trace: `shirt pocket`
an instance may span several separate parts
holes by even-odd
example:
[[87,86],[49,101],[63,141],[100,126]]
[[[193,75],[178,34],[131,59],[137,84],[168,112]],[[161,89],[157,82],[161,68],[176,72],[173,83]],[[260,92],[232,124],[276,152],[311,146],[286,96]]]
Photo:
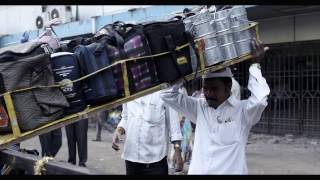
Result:
[[225,145],[229,145],[237,143],[240,141],[240,137],[241,127],[238,121],[236,121],[230,117],[225,117],[227,118],[221,118],[221,120],[219,124],[218,125],[218,131],[220,142],[221,144]]
[[146,117],[145,120],[150,124],[155,125],[161,123],[162,119],[164,119],[165,113],[164,107],[158,105],[154,103],[149,103],[147,106],[146,112],[144,112]]

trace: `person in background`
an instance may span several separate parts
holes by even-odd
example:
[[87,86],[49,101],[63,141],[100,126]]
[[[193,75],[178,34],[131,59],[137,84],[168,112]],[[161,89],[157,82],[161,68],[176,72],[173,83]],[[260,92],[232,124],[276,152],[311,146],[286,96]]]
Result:
[[176,171],[181,171],[183,168],[183,163],[181,155],[181,143],[182,137],[179,122],[176,113],[170,108],[164,105],[164,103],[159,96],[159,92],[153,93],[129,102],[123,105],[122,118],[118,125],[113,137],[112,148],[118,151],[120,149],[118,144],[121,136],[125,135],[124,147],[122,157],[125,161],[126,167],[126,175],[168,175],[168,164],[167,160],[169,141],[174,144],[174,160],[176,163]]
[[[41,146],[41,154],[43,157],[46,156],[55,157],[62,145],[62,132],[60,127],[59,129],[57,129],[41,135],[39,135],[39,138]],[[44,27],[45,29],[43,33],[37,38],[33,41],[40,41],[38,42],[48,43],[50,47],[54,50],[58,48],[60,46],[59,43],[58,39],[54,36],[52,32],[53,32],[52,25],[57,25],[61,23],[61,21],[59,18],[55,18],[47,23]],[[29,36],[28,32],[24,32],[24,39],[21,40],[22,43],[27,42],[29,38]]]
[[101,140],[101,136],[103,124],[103,120],[104,122],[106,118],[108,113],[107,114],[107,110],[106,112],[98,112],[93,115],[95,116],[91,116],[91,120],[95,121],[96,127],[96,139],[93,139],[93,141],[95,141],[100,142]]
[[62,133],[61,128],[49,132],[41,135],[39,135],[39,139],[41,147],[41,153],[42,157],[47,156],[51,157],[55,157],[56,155],[59,151],[62,145]]
[[[177,118],[179,121],[180,125],[181,133],[183,137],[181,144],[181,150],[182,158],[183,162],[187,163],[190,161],[190,157],[191,151],[190,142],[192,134],[192,128],[190,120],[185,118],[181,113],[177,113]],[[169,164],[169,168],[175,171],[176,171],[175,165],[176,166],[174,159],[174,145],[171,145],[170,151],[170,155],[168,159]],[[185,87],[183,87],[179,89],[179,92],[188,95],[187,91]],[[178,173],[186,173],[184,172],[173,172],[173,174]]]
[[88,150],[87,152],[88,146],[88,140],[87,136],[88,130],[88,120],[89,119],[85,118],[72,124],[68,125],[65,127],[66,131],[68,147],[68,162],[74,165],[76,164],[76,153],[78,149],[79,162],[79,166],[86,167],[86,163],[88,155]]

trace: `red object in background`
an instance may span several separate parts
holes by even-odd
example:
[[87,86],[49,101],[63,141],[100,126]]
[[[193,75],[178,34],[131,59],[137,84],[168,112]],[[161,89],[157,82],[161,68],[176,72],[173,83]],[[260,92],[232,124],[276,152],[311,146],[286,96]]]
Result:
[[0,104],[0,127],[7,127],[8,125],[8,121],[9,119],[6,111],[4,107]]

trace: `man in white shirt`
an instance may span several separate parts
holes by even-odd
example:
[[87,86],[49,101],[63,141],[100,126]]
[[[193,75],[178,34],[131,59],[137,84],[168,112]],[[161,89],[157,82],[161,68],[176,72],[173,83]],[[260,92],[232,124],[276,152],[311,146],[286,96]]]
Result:
[[125,135],[124,149],[122,154],[122,158],[125,159],[126,167],[126,175],[168,175],[168,166],[167,159],[169,144],[169,137],[175,148],[174,160],[177,165],[176,171],[182,171],[183,166],[180,143],[181,145],[182,136],[179,123],[176,112],[164,104],[164,103],[159,96],[160,92],[156,92],[149,95],[136,99],[125,104],[123,104],[122,117],[121,121],[119,123],[113,138],[112,148],[119,151],[119,147],[118,143],[121,135]]
[[191,163],[189,169],[188,174],[248,174],[246,159],[245,149],[250,129],[260,120],[262,113],[267,105],[267,100],[270,90],[266,81],[262,75],[260,69],[259,60],[264,57],[265,49],[261,43],[253,39],[253,59],[254,63],[249,67],[249,75],[248,88],[252,95],[247,99],[241,101],[231,94],[232,78],[231,70],[228,68],[220,72],[210,73],[204,76],[203,91],[205,98],[195,98],[183,95],[178,92],[179,85],[175,85],[171,88],[162,90],[160,95],[163,101],[170,105],[172,108],[188,117],[196,123],[196,127],[194,145]]

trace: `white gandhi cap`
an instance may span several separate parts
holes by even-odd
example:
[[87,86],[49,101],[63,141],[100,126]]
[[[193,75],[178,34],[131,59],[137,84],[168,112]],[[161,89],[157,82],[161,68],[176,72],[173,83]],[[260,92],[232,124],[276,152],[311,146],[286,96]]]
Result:
[[206,79],[220,77],[228,77],[232,78],[233,76],[233,75],[230,68],[228,67],[226,68],[218,71],[212,72],[210,72],[202,76],[203,79]]

